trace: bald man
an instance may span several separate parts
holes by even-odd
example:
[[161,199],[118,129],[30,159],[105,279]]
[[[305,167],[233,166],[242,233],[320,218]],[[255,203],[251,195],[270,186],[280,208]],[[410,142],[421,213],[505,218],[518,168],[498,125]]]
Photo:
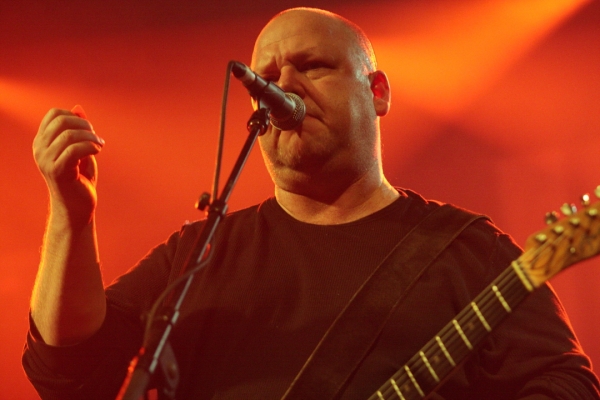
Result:
[[[426,200],[414,192],[390,186],[382,171],[379,121],[390,109],[390,88],[386,75],[377,69],[374,53],[366,36],[356,25],[332,13],[314,9],[292,9],[278,15],[267,24],[256,41],[251,64],[256,73],[304,99],[307,115],[300,127],[285,132],[272,127],[260,138],[260,147],[276,193],[259,205],[229,214],[220,226],[212,245],[210,262],[197,277],[170,340],[181,371],[177,399],[281,399],[331,324],[394,246],[405,237],[412,227],[440,205]],[[96,164],[94,158],[104,144],[80,110],[54,110],[45,115],[34,143],[34,156],[50,190],[50,212],[41,261],[31,301],[31,325],[23,360],[26,372],[42,398],[71,399],[114,398],[125,376],[128,363],[142,344],[141,320],[164,289],[178,274],[203,221],[186,225],[108,287],[102,287],[94,221]],[[548,286],[543,286],[485,341],[433,396],[450,399],[599,399],[598,381],[567,322],[559,301]],[[445,249],[393,311],[376,342],[337,395],[341,399],[367,399],[521,253],[519,248],[485,218],[474,221]],[[424,253],[430,251],[427,238],[420,245]],[[389,398],[398,398],[402,389],[392,391]]]

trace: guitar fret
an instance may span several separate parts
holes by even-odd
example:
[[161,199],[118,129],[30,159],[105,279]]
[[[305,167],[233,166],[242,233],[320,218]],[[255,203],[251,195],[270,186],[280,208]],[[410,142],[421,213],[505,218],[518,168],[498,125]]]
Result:
[[410,369],[407,364],[406,366],[405,364],[404,368],[408,375],[414,386],[417,390],[421,396],[421,397],[425,397],[425,395],[415,378]]
[[378,390],[376,393],[379,399],[384,400],[385,400],[385,399],[380,391]]
[[477,316],[488,332],[491,332],[491,328],[490,326],[480,311],[479,308],[475,302],[471,302],[471,306],[475,312]]
[[530,293],[534,290],[533,286],[522,270],[520,264],[519,266],[518,260],[516,260],[511,263],[511,267],[512,267],[523,284]]
[[404,396],[402,394],[394,379],[392,378],[390,381],[396,393],[399,397],[402,400],[406,400]]
[[435,336],[437,337],[435,338],[439,346],[442,350],[444,354],[452,366],[455,367],[456,365],[456,363],[455,362],[446,348],[446,347],[439,336]]
[[496,285],[493,285],[492,288],[497,297],[502,305],[509,314],[510,312],[511,314],[512,310],[502,295],[500,291]]
[[472,345],[464,333],[457,320],[453,318],[452,322],[457,331],[469,349],[470,350],[472,350],[473,346]]
[[424,352],[420,350],[420,354],[421,358],[425,364],[428,369],[430,373],[439,384],[440,380],[436,373],[433,369],[428,360]]

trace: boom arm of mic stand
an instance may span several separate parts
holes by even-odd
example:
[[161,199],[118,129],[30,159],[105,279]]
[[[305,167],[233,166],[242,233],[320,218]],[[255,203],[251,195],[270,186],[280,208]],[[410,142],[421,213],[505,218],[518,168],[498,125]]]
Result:
[[[149,340],[141,348],[137,356],[132,361],[125,379],[116,400],[137,400],[146,392],[158,365],[161,365],[163,372],[163,382],[169,386],[175,385],[175,387],[166,387],[166,394],[172,393],[174,395],[179,376],[176,361],[171,347],[168,338],[179,316],[179,310],[195,274],[191,274],[173,307],[166,307],[167,312],[160,313],[158,317],[152,323],[152,329]],[[227,211],[227,202],[258,136],[264,134],[269,124],[269,108],[259,108],[252,115],[247,125],[249,135],[244,145],[220,196],[211,203],[206,221],[195,242],[181,271],[181,276],[191,268],[200,264],[219,223]]]

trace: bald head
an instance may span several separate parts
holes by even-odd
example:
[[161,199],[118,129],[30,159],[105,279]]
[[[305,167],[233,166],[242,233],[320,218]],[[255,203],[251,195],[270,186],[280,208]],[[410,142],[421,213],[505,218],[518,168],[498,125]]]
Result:
[[306,8],[302,7],[289,9],[282,12],[273,17],[260,33],[256,41],[253,54],[253,65],[257,52],[266,44],[263,39],[266,33],[275,27],[280,25],[284,25],[290,27],[308,24],[320,29],[325,34],[335,38],[338,43],[342,40],[345,45],[351,48],[367,73],[374,72],[377,68],[377,63],[371,42],[361,28],[356,24],[341,16],[331,12],[314,8]]

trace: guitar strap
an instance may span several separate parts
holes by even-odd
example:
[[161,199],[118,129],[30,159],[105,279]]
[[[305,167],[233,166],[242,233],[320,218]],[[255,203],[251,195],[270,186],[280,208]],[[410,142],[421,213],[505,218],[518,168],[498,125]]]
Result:
[[[350,377],[359,367],[374,345],[387,321],[403,298],[427,268],[437,257],[465,228],[478,219],[487,217],[468,212],[447,204],[435,208],[400,240],[353,296],[347,305],[336,318],[316,347],[284,395],[282,400],[334,399],[340,395]],[[423,250],[423,243],[427,243],[427,247]]]

